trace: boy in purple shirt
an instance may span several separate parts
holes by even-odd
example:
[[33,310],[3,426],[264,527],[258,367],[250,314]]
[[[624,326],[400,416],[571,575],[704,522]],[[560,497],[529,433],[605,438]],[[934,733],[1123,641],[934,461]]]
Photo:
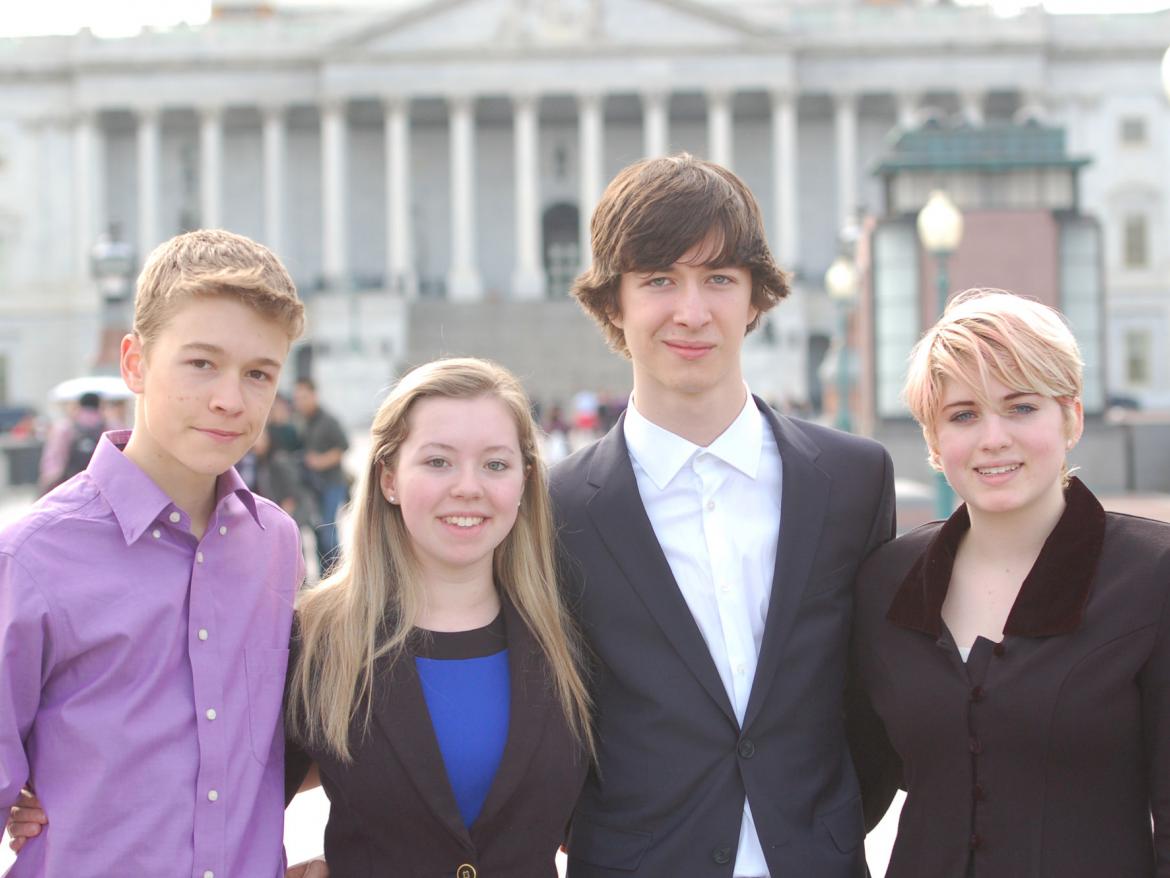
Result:
[[303,327],[303,308],[291,279],[274,254],[244,236],[205,229],[179,236],[155,249],[139,277],[133,330],[121,343],[121,375],[138,397],[133,430],[104,435],[87,469],[45,496],[24,518],[0,532],[0,808],[14,805],[24,785],[32,789],[51,818],[53,829],[27,840],[9,876],[168,876],[272,878],[283,875],[283,739],[280,710],[294,595],[304,575],[298,528],[278,506],[249,492],[234,468],[264,426],[282,364]]

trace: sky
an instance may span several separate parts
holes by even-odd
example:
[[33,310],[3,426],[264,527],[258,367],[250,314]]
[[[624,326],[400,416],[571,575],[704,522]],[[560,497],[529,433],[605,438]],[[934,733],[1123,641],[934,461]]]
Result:
[[[32,2],[17,0],[0,0],[0,4],[6,7],[0,17],[0,37],[43,34],[70,34],[87,25],[97,36],[131,36],[144,26],[167,27],[184,23],[197,24],[207,21],[212,0],[39,0]],[[1146,12],[1170,9],[1170,0],[956,0],[963,5],[991,5],[999,14],[1010,15],[1024,7],[1042,5],[1052,13],[1105,12]],[[318,0],[314,5],[326,5],[330,0]],[[369,5],[371,0],[356,0],[362,5]]]

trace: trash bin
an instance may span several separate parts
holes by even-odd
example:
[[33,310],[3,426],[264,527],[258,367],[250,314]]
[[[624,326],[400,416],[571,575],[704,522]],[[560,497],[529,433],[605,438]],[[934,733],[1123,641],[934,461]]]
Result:
[[35,485],[38,480],[40,461],[44,442],[37,439],[0,439],[0,448],[4,453],[7,473],[7,484],[11,486],[26,485]]

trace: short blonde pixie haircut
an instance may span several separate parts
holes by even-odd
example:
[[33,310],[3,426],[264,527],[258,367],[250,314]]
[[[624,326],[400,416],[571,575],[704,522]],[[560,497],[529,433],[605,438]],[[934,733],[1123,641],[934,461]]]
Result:
[[612,321],[620,312],[619,292],[622,273],[660,271],[669,268],[691,249],[711,238],[712,252],[701,254],[705,265],[716,268],[738,267],[749,270],[752,280],[751,303],[759,313],[745,331],[753,331],[764,313],[789,294],[788,278],[776,265],[768,248],[760,206],[745,183],[728,169],[684,152],[672,156],[644,159],[626,167],[608,184],[591,219],[592,264],[573,283],[570,293],[601,328],[611,349],[629,358],[629,351],[623,330]]
[[304,307],[297,295],[295,284],[277,257],[266,247],[244,236],[218,229],[202,229],[178,235],[161,244],[150,254],[137,281],[133,329],[145,348],[157,337],[170,318],[181,305],[193,297],[218,296],[233,298],[283,327],[291,341],[299,337],[304,330]]
[[1077,342],[1061,315],[1053,308],[1000,289],[969,289],[953,297],[938,322],[925,333],[912,350],[903,397],[910,411],[923,430],[932,467],[939,469],[936,422],[942,407],[944,383],[949,377],[983,389],[979,402],[990,406],[989,382],[993,378],[1014,391],[1034,393],[1055,399],[1064,408],[1066,427],[1074,424],[1074,408],[1083,393],[1083,362]]

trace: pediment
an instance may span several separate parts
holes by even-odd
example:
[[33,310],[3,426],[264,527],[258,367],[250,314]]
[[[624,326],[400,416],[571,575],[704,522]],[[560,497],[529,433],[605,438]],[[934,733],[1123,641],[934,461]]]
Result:
[[735,46],[760,34],[760,26],[722,8],[711,7],[699,0],[427,0],[389,14],[346,36],[333,50],[344,50],[348,57],[382,58],[462,52],[537,51],[570,48],[583,51],[631,47],[706,47]]

